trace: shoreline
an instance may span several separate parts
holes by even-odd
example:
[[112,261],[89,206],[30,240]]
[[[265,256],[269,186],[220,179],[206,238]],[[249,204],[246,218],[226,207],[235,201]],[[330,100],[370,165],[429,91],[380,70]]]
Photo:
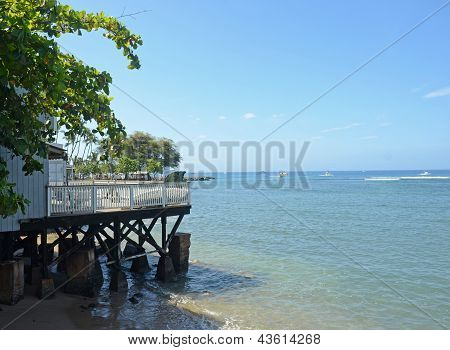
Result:
[[[153,279],[153,271],[146,276],[137,276],[124,269],[129,285],[128,292],[109,292],[109,270],[103,263],[104,282],[97,296],[91,298],[65,293],[58,289],[52,297],[42,300],[35,296],[35,287],[26,284],[24,298],[14,305],[0,305],[0,329],[17,330],[80,330],[133,329],[151,330],[172,329],[221,329],[221,322],[194,310],[190,310],[172,300],[173,294]],[[147,311],[143,315],[142,308]]]

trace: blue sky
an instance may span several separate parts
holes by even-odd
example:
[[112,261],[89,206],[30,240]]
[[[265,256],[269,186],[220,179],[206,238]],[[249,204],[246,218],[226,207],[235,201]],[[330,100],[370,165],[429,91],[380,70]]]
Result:
[[[70,1],[62,1],[80,9],[102,11],[114,16],[144,10],[151,11],[122,21],[142,37],[145,43],[138,51],[142,66],[140,70],[130,71],[126,69],[126,61],[110,42],[97,33],[64,37],[60,42],[85,62],[111,73],[114,83],[134,97],[197,144],[201,141],[258,141],[335,83],[442,5],[445,1],[223,1]],[[303,164],[306,170],[409,169],[450,169],[450,153],[450,5],[439,13],[269,138],[278,141],[312,142]],[[182,137],[118,90],[112,87],[113,107],[129,132],[141,130],[183,142]],[[221,151],[214,163],[219,170],[225,170],[225,153]],[[286,160],[274,160],[273,170],[286,169],[288,165]],[[235,158],[233,170],[238,171],[240,160]]]

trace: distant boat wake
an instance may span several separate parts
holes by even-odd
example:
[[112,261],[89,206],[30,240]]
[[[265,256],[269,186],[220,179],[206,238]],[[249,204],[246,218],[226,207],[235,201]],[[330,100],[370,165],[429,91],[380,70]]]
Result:
[[405,176],[401,177],[375,177],[365,178],[365,181],[391,181],[410,180],[443,180],[450,179],[450,177],[448,176]]

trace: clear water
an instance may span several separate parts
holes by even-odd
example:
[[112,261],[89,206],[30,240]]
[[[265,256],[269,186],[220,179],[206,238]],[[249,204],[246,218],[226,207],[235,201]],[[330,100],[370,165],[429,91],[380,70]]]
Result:
[[[222,174],[205,189],[206,183],[193,183],[191,215],[186,216],[179,231],[192,232],[191,261],[189,273],[174,284],[158,284],[151,273],[143,277],[129,276],[130,292],[145,293],[139,304],[105,302],[105,309],[97,314],[100,318],[113,316],[117,323],[114,327],[127,328],[159,327],[164,328],[350,329],[437,329],[450,328],[450,179],[426,179],[387,181],[364,181],[370,177],[391,177],[416,176],[420,171],[400,172],[387,171],[383,172],[334,172],[334,177],[321,177],[319,173],[307,173],[310,189],[304,190],[298,180],[293,186],[289,181],[295,176],[290,173],[281,187],[273,187],[281,180],[274,174]],[[450,171],[431,171],[433,176],[450,176]],[[262,180],[257,189],[245,186]]]
[[[248,328],[331,328],[357,329],[450,328],[450,179],[383,181],[364,181],[370,177],[389,177],[416,176],[420,171],[402,172],[388,171],[384,172],[335,172],[333,177],[320,177],[318,173],[307,173],[311,189],[302,191],[300,182],[291,187],[286,176],[283,188],[270,188],[264,182],[258,190],[242,187],[244,181],[250,183],[261,177],[268,177],[276,183],[281,179],[271,175],[245,174],[219,175],[212,188],[201,188],[202,183],[193,183],[193,206],[191,215],[186,217],[181,229],[192,233],[191,257],[194,263],[183,285],[175,292],[184,299],[183,303],[205,311],[222,322],[225,327]],[[450,171],[432,171],[432,176],[450,176]]]

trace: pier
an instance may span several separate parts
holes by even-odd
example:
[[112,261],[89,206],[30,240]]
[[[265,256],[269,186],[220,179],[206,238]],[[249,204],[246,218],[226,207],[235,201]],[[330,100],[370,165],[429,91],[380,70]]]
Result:
[[[171,281],[176,279],[176,275],[187,271],[190,241],[190,234],[177,232],[185,215],[190,214],[191,204],[191,194],[188,182],[171,183],[117,184],[47,186],[45,199],[40,204],[45,208],[45,216],[19,220],[19,230],[1,233],[0,252],[0,278],[11,279],[10,285],[3,284],[0,288],[0,303],[13,304],[23,297],[23,280],[30,284],[37,284],[37,295],[43,299],[54,292],[54,283],[51,277],[51,267],[57,266],[59,271],[64,272],[68,277],[63,287],[65,292],[94,297],[96,287],[102,279],[98,261],[99,255],[105,255],[112,274],[110,289],[114,291],[127,290],[127,283],[121,270],[121,263],[125,260],[133,260],[132,271],[146,274],[150,269],[147,259],[148,254],[158,253],[160,257],[155,277],[162,281]],[[161,225],[160,237],[155,237],[154,228],[158,221]],[[168,225],[168,217],[177,217],[173,225]],[[126,242],[126,252],[121,249],[122,242]],[[150,246],[152,250],[146,250],[144,246]],[[49,240],[50,233],[54,239]],[[23,250],[21,254],[16,253]]]

